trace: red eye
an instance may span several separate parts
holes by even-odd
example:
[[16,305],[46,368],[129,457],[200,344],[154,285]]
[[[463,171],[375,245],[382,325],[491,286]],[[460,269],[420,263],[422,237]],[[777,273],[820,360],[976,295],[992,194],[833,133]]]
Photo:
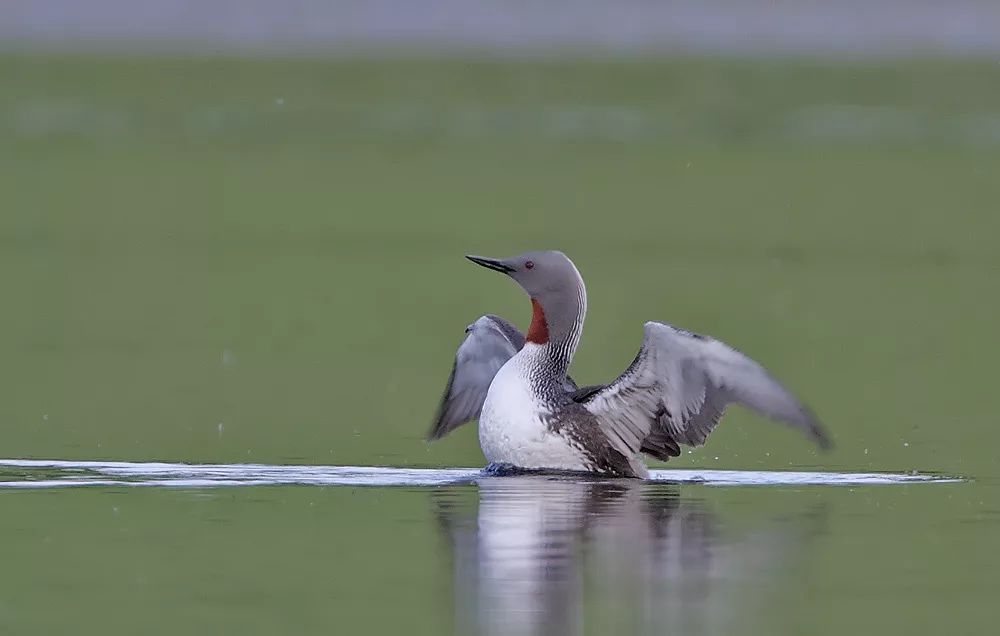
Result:
[[525,263],[525,268],[531,270],[529,269],[533,269],[534,265],[533,261],[530,260]]

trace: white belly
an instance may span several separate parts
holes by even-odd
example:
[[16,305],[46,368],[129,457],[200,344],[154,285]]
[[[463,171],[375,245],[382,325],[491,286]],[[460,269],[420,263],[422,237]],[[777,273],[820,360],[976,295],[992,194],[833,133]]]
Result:
[[566,438],[548,430],[542,418],[548,411],[531,389],[522,370],[525,361],[521,351],[505,364],[497,374],[489,389],[479,422],[479,435],[481,447],[488,462],[511,464],[523,468],[542,468],[572,470],[588,470],[581,453],[570,445]]

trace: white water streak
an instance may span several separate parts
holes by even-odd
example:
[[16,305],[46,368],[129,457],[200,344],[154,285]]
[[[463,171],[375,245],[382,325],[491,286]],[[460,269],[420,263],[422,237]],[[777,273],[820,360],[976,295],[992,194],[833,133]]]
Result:
[[[84,486],[145,486],[199,488],[242,486],[309,485],[316,486],[436,486],[448,484],[473,484],[482,479],[493,479],[472,468],[432,469],[379,467],[241,464],[198,464],[137,462],[0,459],[0,472],[8,473],[0,483],[0,489],[36,489]],[[910,474],[790,471],[684,470],[651,470],[649,482],[696,484],[716,486],[867,485],[964,481],[959,478],[925,474]],[[11,469],[23,469],[23,474],[12,480]]]

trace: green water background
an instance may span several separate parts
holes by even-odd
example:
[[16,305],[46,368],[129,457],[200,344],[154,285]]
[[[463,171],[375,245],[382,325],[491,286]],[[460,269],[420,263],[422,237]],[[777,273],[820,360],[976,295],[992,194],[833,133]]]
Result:
[[[989,631],[1000,587],[997,427],[994,402],[1000,314],[1000,68],[992,61],[844,63],[710,60],[466,61],[440,59],[234,60],[15,56],[0,56],[0,417],[4,457],[476,467],[483,461],[472,425],[434,446],[422,441],[466,324],[487,311],[526,324],[528,303],[512,283],[463,261],[465,252],[501,256],[556,247],[573,257],[587,282],[591,309],[573,373],[583,384],[609,380],[632,360],[645,320],[660,320],[722,338],[762,361],[815,408],[832,431],[838,448],[823,455],[794,433],[735,410],[705,446],[670,463],[670,467],[934,471],[972,476],[972,485],[762,491],[683,489],[737,528],[762,510],[781,516],[821,501],[829,524],[800,569],[772,579],[774,605],[746,617],[745,633],[920,633]],[[0,582],[0,629],[7,633],[440,633],[452,626],[450,574],[427,491],[284,488],[201,492],[104,490],[0,493],[6,574]]]

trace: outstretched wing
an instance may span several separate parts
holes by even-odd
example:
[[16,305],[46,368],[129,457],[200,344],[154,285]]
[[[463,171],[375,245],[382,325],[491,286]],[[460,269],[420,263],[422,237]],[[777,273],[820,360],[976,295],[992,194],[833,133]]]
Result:
[[663,460],[679,454],[679,444],[700,446],[719,422],[728,404],[733,403],[744,405],[773,420],[783,422],[808,433],[824,449],[832,444],[816,417],[761,366],[750,358],[720,341],[655,322],[648,322],[640,351],[628,369],[611,384],[584,397],[581,401],[597,418],[602,428],[612,441],[629,453],[646,452]]
[[479,318],[466,329],[467,336],[458,349],[452,370],[432,427],[428,434],[428,440],[437,440],[468,421],[478,419],[490,385],[498,370],[523,347],[524,337],[518,329],[506,320],[497,316],[486,315]]

